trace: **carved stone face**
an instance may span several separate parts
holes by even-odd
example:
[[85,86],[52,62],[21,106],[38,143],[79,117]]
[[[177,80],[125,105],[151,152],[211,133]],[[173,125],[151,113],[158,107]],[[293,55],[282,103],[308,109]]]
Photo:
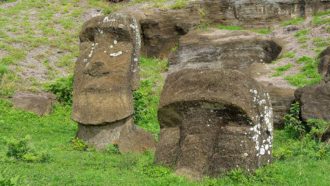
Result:
[[160,140],[156,152],[156,162],[176,169],[179,174],[202,175],[216,176],[232,169],[237,168],[249,170],[253,170],[271,161],[272,131],[272,110],[269,96],[257,82],[239,71],[227,70],[193,69],[185,69],[178,72],[173,73],[168,76],[161,96],[158,117],[161,128]]
[[[73,111],[73,119],[85,125],[100,125],[124,119],[133,114],[132,88],[131,81],[133,75],[132,68],[134,53],[134,46],[132,33],[129,25],[125,26],[126,22],[120,19],[108,18],[106,23],[98,24],[99,20],[94,20],[95,24],[85,29],[85,34],[87,39],[83,40],[81,44],[81,54],[77,62],[75,72]],[[110,24],[109,28],[103,25],[103,24]],[[110,19],[114,23],[109,23]]]

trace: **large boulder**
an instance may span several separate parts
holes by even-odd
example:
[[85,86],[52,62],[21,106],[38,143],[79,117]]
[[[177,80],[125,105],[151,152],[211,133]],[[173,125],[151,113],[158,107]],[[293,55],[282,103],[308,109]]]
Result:
[[307,122],[309,118],[310,119],[320,119],[328,121],[330,121],[330,82],[326,83],[323,83],[316,85],[304,87],[296,90],[295,95],[297,101],[299,101],[301,108],[301,117],[304,122]]
[[206,31],[193,31],[181,38],[179,42],[179,48],[170,56],[170,70],[177,71],[186,68],[208,68],[217,69],[221,68],[239,70],[248,73],[250,70],[250,66],[254,63],[271,63],[280,53],[282,48],[275,42],[271,39],[265,37],[251,32],[243,31],[232,31],[213,29]]
[[330,81],[330,47],[329,47],[326,49],[320,54],[319,59],[320,61],[319,66],[318,68],[319,72],[322,76],[326,82],[329,81]]
[[142,51],[144,55],[163,58],[168,56],[172,49],[177,46],[179,38],[187,33],[202,22],[199,13],[197,9],[193,7],[189,8],[176,10],[166,9],[168,10],[157,9],[153,9],[145,12],[145,18],[140,20],[141,27],[143,34],[143,40],[144,46]]
[[[80,37],[80,55],[76,64],[74,80],[73,105],[73,109],[72,118],[79,123],[79,129],[77,136],[82,139],[98,148],[104,148],[109,144],[116,144],[120,145],[122,139],[129,135],[130,131],[137,132],[141,131],[134,128],[132,117],[134,111],[133,104],[132,90],[137,89],[139,80],[138,75],[138,63],[141,44],[141,37],[140,28],[136,19],[128,15],[118,13],[112,15],[100,17],[95,17],[84,24]],[[149,136],[148,139],[153,139]]]
[[15,108],[21,109],[30,112],[32,112],[40,116],[43,116],[51,113],[54,105],[56,101],[56,96],[50,93],[36,93],[18,92],[13,96],[12,101],[13,104]]
[[194,69],[184,69],[177,72],[171,73],[166,80],[164,88],[161,95],[158,116],[161,128],[159,144],[156,149],[156,163],[174,168],[178,174],[194,178],[199,178],[205,175],[212,176],[217,176],[235,168],[240,168],[251,171],[261,166],[271,162],[272,141],[273,135],[272,107],[269,96],[257,82],[245,74],[238,71],[228,70]]

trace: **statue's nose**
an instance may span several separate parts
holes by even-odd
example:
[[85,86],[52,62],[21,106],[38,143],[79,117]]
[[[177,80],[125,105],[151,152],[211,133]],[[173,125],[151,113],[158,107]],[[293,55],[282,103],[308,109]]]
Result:
[[108,58],[105,53],[104,55],[103,52],[95,52],[94,55],[92,55],[90,59],[87,63],[84,70],[86,74],[87,74],[94,77],[100,77],[109,74],[109,72],[106,67],[105,64]]

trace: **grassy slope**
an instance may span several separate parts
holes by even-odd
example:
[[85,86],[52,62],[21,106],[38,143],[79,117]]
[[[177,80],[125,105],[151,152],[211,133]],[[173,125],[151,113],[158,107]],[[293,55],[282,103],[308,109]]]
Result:
[[[106,2],[99,0],[90,0],[86,1],[72,0],[24,0],[11,7],[5,8],[0,8],[0,52],[5,53],[1,58],[0,54],[0,68],[7,69],[2,71],[3,76],[1,81],[1,70],[0,71],[0,96],[6,96],[12,94],[16,89],[27,90],[33,90],[40,89],[40,85],[45,81],[50,81],[60,76],[72,72],[75,60],[79,53],[78,38],[78,34],[83,23],[82,17],[85,12],[94,8],[106,7]],[[35,77],[43,74],[43,78]],[[34,63],[28,63],[34,60],[38,61]],[[47,70],[45,75],[42,70]],[[37,73],[32,75],[31,71]]]

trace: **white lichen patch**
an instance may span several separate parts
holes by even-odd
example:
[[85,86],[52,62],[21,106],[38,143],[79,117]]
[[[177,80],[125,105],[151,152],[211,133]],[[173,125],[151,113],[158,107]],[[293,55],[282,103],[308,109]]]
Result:
[[124,53],[121,51],[119,51],[115,53],[111,53],[110,56],[112,57],[116,57],[122,55]]
[[254,104],[258,108],[258,112],[256,116],[251,118],[256,122],[255,126],[251,127],[250,130],[253,134],[252,139],[255,143],[255,148],[257,152],[256,155],[259,159],[262,156],[271,154],[272,143],[273,135],[272,136],[273,130],[273,113],[272,108],[270,102],[270,98],[268,93],[261,93],[254,89],[251,89],[250,92],[252,95]]
[[117,21],[114,19],[110,19],[107,15],[105,18],[104,16],[103,23],[112,22]]
[[103,34],[104,33],[102,29],[98,28],[98,32],[101,34]]

